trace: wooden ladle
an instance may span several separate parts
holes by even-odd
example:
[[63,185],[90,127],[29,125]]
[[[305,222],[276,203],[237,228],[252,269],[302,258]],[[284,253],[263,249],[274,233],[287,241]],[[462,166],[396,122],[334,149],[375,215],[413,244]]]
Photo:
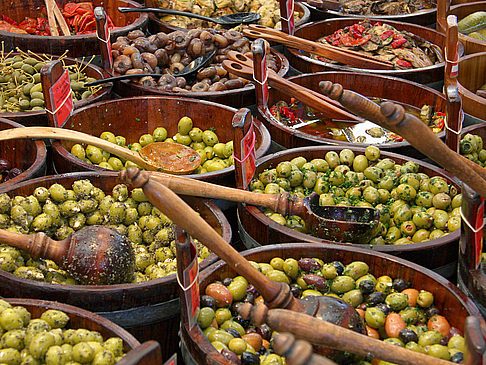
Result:
[[[292,295],[288,284],[271,280],[253,266],[230,245],[202,218],[169,188],[151,178],[151,173],[134,168],[130,168],[119,173],[121,181],[142,189],[150,202],[166,215],[177,225],[206,246],[223,260],[233,269],[252,283],[264,299],[268,306],[288,309],[292,311],[304,313],[331,323],[326,323],[330,328],[343,327],[339,337],[333,338],[346,348],[351,342],[355,341],[355,337],[349,337],[356,332],[362,333],[365,345],[362,350],[373,356],[389,361],[409,365],[423,364],[428,365],[445,365],[449,363],[440,360],[383,342],[379,347],[374,347],[377,341],[364,336],[365,332],[363,321],[355,309],[340,299],[329,296],[308,296],[298,300]],[[397,351],[408,356],[397,358]],[[387,350],[376,353],[377,349],[385,349]]]
[[334,84],[329,81],[321,81],[319,85],[323,93],[338,101],[351,112],[376,123],[385,128],[404,137],[412,146],[436,162],[446,170],[459,178],[480,194],[481,196],[486,197],[486,170],[468,159],[458,154],[450,149],[419,119],[412,114],[406,113],[402,106],[389,102],[385,102],[380,106],[372,101],[361,95],[350,90],[346,90],[339,84]]
[[279,194],[254,193],[249,191],[231,188],[183,177],[157,173],[151,173],[152,179],[161,183],[178,194],[220,199],[260,206],[270,209],[285,216],[294,215],[302,217],[310,234],[332,241],[339,242],[368,243],[375,235],[378,228],[379,212],[372,208],[363,207],[325,206],[319,205],[319,196],[316,192],[304,198],[293,197],[287,192]]
[[130,281],[134,273],[135,257],[132,245],[129,240],[114,229],[107,226],[85,226],[62,241],[56,241],[50,238],[42,232],[30,235],[26,234],[20,234],[0,229],[0,242],[20,249],[28,253],[35,259],[39,257],[52,260],[76,279],[83,284],[96,285],[104,285],[124,283]]
[[61,128],[45,127],[25,127],[4,130],[0,132],[0,140],[7,140],[21,138],[50,138],[88,144],[101,148],[120,157],[130,161],[147,170],[159,171],[171,174],[188,174],[194,171],[201,164],[201,159],[198,153],[191,148],[178,143],[162,142],[154,142],[143,147],[138,153],[105,140],[80,132]]

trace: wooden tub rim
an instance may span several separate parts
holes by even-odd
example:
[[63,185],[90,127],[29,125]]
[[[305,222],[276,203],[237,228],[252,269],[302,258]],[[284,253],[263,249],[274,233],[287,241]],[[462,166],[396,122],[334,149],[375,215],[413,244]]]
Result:
[[[70,293],[74,296],[79,295],[95,295],[101,293],[109,294],[111,292],[124,292],[135,289],[141,293],[145,292],[150,287],[167,285],[168,283],[176,281],[176,274],[172,274],[161,278],[135,283],[129,283],[110,285],[79,285],[55,284],[22,278],[6,271],[0,271],[0,277],[3,276],[9,279],[10,281],[27,283],[30,287],[34,285],[50,291],[62,292],[66,292]],[[17,184],[8,189],[0,189],[0,193],[8,193],[13,190],[28,185],[34,185],[38,182],[51,181],[54,183],[64,178],[71,178],[84,179],[92,177],[116,177],[118,173],[109,171],[103,174],[93,171],[87,172],[75,172],[56,175],[51,175],[25,181]],[[223,222],[223,237],[228,243],[231,238],[232,233],[229,223],[223,213],[212,201],[200,198],[204,203],[218,219],[218,221]],[[210,263],[210,260],[206,259],[200,262],[200,268],[201,270]],[[213,255],[211,259],[217,257]]]
[[[370,73],[362,71],[358,72],[346,71],[320,71],[322,72],[310,73],[305,73],[287,78],[290,82],[300,78],[313,76],[316,77],[329,74],[358,75],[357,76],[363,75],[385,79],[390,82],[402,82],[410,84],[415,87],[424,89],[441,99],[446,100],[445,96],[440,92],[425,85],[412,81],[392,76]],[[296,130],[277,122],[275,118],[266,109],[264,113],[259,106],[259,113],[272,118],[266,118],[267,121],[277,128],[284,130],[286,132],[292,131],[292,134],[299,138],[327,145],[347,146],[347,147],[376,145],[371,143],[361,143],[357,144],[351,142],[334,140],[329,138],[315,136]],[[398,148],[408,147],[412,145],[405,140],[401,142],[387,143],[377,145],[380,148],[391,150]],[[445,137],[445,129],[436,135],[441,139]],[[464,113],[462,113],[462,118],[464,118]]]
[[[145,99],[166,99],[173,100],[184,103],[196,103],[208,106],[219,107],[235,114],[238,109],[222,104],[206,100],[199,100],[195,98],[186,98],[174,96],[162,95],[144,95],[146,96],[127,97],[116,99],[98,101],[98,102],[87,105],[74,111],[73,115],[81,113],[90,108],[100,107],[102,105],[108,105],[112,103],[116,104],[117,103],[131,100],[135,101]],[[262,138],[262,142],[259,148],[255,152],[257,159],[265,155],[271,144],[271,138],[270,133],[263,123],[253,116],[253,121],[255,125],[256,129],[260,131]],[[199,174],[181,175],[183,176],[198,179],[209,179],[233,172],[235,168],[234,165],[220,170]],[[70,157],[75,158],[59,141],[53,141],[52,144],[54,152],[59,154],[64,160],[71,161]],[[77,164],[88,171],[95,170],[101,172],[110,171],[96,165],[87,163],[79,159],[76,159],[80,162]],[[69,119],[62,127],[63,128],[70,123]]]
[[[367,247],[367,249],[382,253],[399,252],[407,252],[412,251],[416,252],[435,248],[439,248],[449,241],[459,240],[460,233],[459,229],[437,239],[418,243],[414,243],[403,245],[387,245],[351,244],[354,247]],[[428,168],[435,171],[439,176],[444,177],[450,181],[460,190],[459,180],[445,171],[431,164],[407,156],[385,151],[381,151],[381,157],[398,158],[417,163],[419,166]],[[285,156],[286,154],[313,151],[330,151],[336,149],[343,149],[348,147],[342,146],[311,146],[309,147],[302,147],[289,149],[272,154],[266,156],[257,161],[257,172],[258,167],[277,157]],[[282,232],[288,236],[291,236],[297,240],[308,241],[310,237],[317,239],[319,238],[299,232],[285,226],[279,226]],[[246,205],[245,208],[249,210],[249,213],[255,216],[261,217],[260,221],[270,223],[273,221],[266,216],[255,206]],[[366,148],[358,147],[352,147],[353,152],[362,152],[363,155]],[[350,244],[328,241],[326,242],[349,248]]]
[[[296,50],[292,48],[287,48],[288,51],[295,57],[302,59],[303,61],[312,63],[318,66],[330,67],[339,71],[364,72],[376,74],[391,75],[412,75],[423,72],[444,68],[445,64],[442,47],[427,40],[427,41],[435,46],[434,48],[437,52],[438,47],[441,51],[442,61],[431,66],[420,68],[416,68],[408,70],[385,70],[365,69],[325,62],[313,59],[306,55],[300,53]],[[357,21],[368,19],[373,20],[379,20],[374,18],[362,16],[346,17],[334,18],[308,23],[301,26],[297,27],[295,31],[296,35],[302,28],[313,26],[317,26],[321,23],[327,22],[346,21],[352,20]],[[411,23],[383,20],[383,21],[392,25],[396,24],[422,28],[423,30],[435,32],[445,39],[445,35],[442,33],[430,28]]]
[[[36,172],[46,163],[47,155],[47,149],[45,144],[43,140],[28,139],[25,143],[34,143],[36,150],[34,162],[30,165],[28,169],[24,170],[21,174],[5,182],[13,185],[23,181],[31,178],[32,174]],[[12,128],[20,128],[25,127],[21,124],[10,120],[6,118],[0,118],[0,122],[7,124],[10,124]]]

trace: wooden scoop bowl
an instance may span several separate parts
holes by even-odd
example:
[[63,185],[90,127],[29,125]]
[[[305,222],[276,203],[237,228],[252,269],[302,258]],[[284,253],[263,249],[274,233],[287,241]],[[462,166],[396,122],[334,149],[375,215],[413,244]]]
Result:
[[201,160],[199,154],[191,148],[178,143],[160,142],[154,142],[143,147],[138,153],[110,142],[81,132],[61,128],[45,127],[24,127],[4,130],[0,132],[0,140],[8,140],[20,138],[48,138],[73,141],[74,142],[89,144],[103,149],[120,157],[130,161],[147,170],[159,171],[172,174],[189,174],[199,167]]
[[[366,336],[363,321],[355,309],[340,299],[329,296],[308,296],[298,300],[292,295],[288,284],[273,281],[264,275],[254,267],[231,246],[179,197],[168,188],[151,178],[151,173],[134,168],[130,168],[119,173],[120,180],[143,190],[149,201],[192,237],[197,239],[217,255],[236,271],[254,285],[270,308],[284,308],[296,312],[306,313],[306,317],[300,317],[295,321],[288,318],[284,322],[291,322],[298,327],[301,323],[300,318],[307,318],[317,324],[325,323],[327,329],[339,330],[339,336],[326,336],[326,340],[332,337],[334,343],[338,343],[340,348],[345,350],[357,347],[355,343],[356,339],[355,332],[363,334],[360,338],[362,347],[360,353],[366,352],[366,354],[389,361],[410,365],[420,364],[429,365],[444,365],[449,363],[402,348],[398,350],[397,346],[374,340]],[[327,349],[321,348],[323,352],[328,353]],[[395,356],[402,352],[402,357]],[[316,318],[323,320],[318,322]],[[298,313],[289,312],[293,315]]]
[[106,285],[124,283],[129,281],[134,274],[135,257],[132,245],[128,239],[110,227],[96,225],[84,227],[60,242],[50,238],[42,232],[31,235],[14,233],[0,228],[0,242],[20,249],[28,253],[35,259],[40,257],[52,260],[76,279],[83,284],[96,285]]
[[448,171],[459,178],[478,192],[481,196],[486,197],[486,170],[478,165],[448,148],[421,120],[414,116],[405,112],[402,106],[389,102],[385,102],[380,106],[363,96],[350,90],[346,90],[339,84],[334,84],[328,81],[322,81],[319,85],[323,93],[338,101],[351,112],[369,120],[404,137],[415,148],[436,162]]
[[316,192],[304,198],[293,197],[287,192],[280,194],[271,194],[255,193],[244,190],[231,188],[183,177],[158,173],[151,173],[151,179],[159,182],[178,194],[220,199],[260,206],[270,209],[285,216],[294,215],[302,217],[310,234],[333,241],[342,242],[367,243],[375,234],[378,228],[379,212],[373,208],[361,207],[319,206],[319,196]]

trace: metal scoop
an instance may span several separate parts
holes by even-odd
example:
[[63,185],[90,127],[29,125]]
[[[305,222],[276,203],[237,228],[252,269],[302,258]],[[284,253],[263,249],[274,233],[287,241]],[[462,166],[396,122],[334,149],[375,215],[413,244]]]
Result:
[[235,26],[241,24],[248,24],[257,22],[261,19],[261,15],[256,13],[249,12],[245,12],[229,14],[213,18],[189,12],[180,11],[171,9],[147,8],[136,8],[118,7],[118,11],[123,13],[132,12],[149,12],[178,15],[204,20],[225,26]]

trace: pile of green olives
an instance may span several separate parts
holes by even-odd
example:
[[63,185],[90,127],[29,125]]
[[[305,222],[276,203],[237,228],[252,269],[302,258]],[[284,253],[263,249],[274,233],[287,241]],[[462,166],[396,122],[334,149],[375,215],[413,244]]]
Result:
[[[171,137],[168,137],[168,131],[163,127],[158,127],[150,134],[144,134],[140,137],[138,142],[127,144],[124,136],[116,136],[111,132],[106,131],[100,134],[100,138],[127,148],[133,151],[138,151],[148,144],[155,142],[173,142],[182,144],[190,147],[197,151],[201,158],[201,165],[193,172],[196,174],[211,172],[220,170],[234,165],[233,150],[233,140],[226,143],[219,142],[219,139],[213,128],[203,131],[199,128],[193,126],[193,120],[186,116],[180,119],[178,123],[178,133]],[[90,145],[84,147],[80,144],[74,144],[71,149],[72,154],[86,162],[98,165],[104,168],[117,171],[133,166],[139,167],[131,161],[126,161],[107,152],[97,147]]]
[[[28,111],[44,110],[45,105],[44,96],[42,90],[40,69],[51,59],[44,55],[43,56],[32,53],[23,53],[6,58],[2,52],[0,55],[2,62],[2,67],[0,70],[0,113],[8,112],[12,113]],[[68,70],[71,84],[71,89],[73,101],[85,99],[96,93],[101,88],[100,86],[90,87],[86,87],[85,84],[96,79],[89,77],[82,70],[85,65],[76,64],[72,65],[64,65],[64,68]]]
[[85,329],[68,329],[69,316],[61,310],[48,309],[41,314],[40,318],[32,319],[29,311],[23,306],[13,306],[4,300],[0,300],[0,363],[9,365],[22,364],[44,364],[48,365],[71,364],[113,365],[125,355],[123,347],[123,340],[118,337],[112,337],[105,340],[99,332]]
[[[353,261],[346,265],[339,261],[325,263],[322,259],[306,257],[298,259],[275,257],[268,263],[250,261],[252,265],[273,281],[289,284],[293,295],[297,298],[326,295],[338,298],[356,309],[362,320],[368,336],[416,351],[457,363],[462,363],[465,346],[464,337],[459,329],[452,327],[434,304],[434,294],[428,291],[414,289],[404,278],[393,278],[386,275],[375,277],[366,263],[361,261]],[[274,353],[272,349],[272,329],[266,324],[256,327],[238,314],[237,309],[241,302],[257,303],[263,300],[256,288],[240,275],[209,283],[200,299],[200,308],[197,320],[202,331],[215,348],[226,358],[242,365],[265,364],[285,365],[285,359]],[[371,359],[358,358],[351,354],[347,354],[346,358],[341,360],[348,364],[371,365]],[[385,362],[372,363],[380,365],[390,364]]]
[[[62,185],[57,183],[48,187],[38,187],[28,197],[16,196],[12,198],[5,193],[0,194],[0,227],[9,231],[23,234],[43,232],[57,240],[61,240],[87,225],[108,225],[127,237],[133,245],[135,253],[135,271],[132,282],[141,282],[166,276],[176,272],[174,226],[170,219],[151,204],[140,188],[130,190],[123,184],[116,185],[112,190],[112,195],[105,194],[103,190],[95,186],[88,180],[77,180],[72,185],[72,189],[67,189]],[[0,269],[28,279],[61,284],[78,284],[66,271],[59,268],[53,261],[41,259],[35,260],[21,250],[5,245],[0,245]],[[198,243],[199,260],[205,259],[210,253],[207,248]]]
[[[446,179],[440,176],[431,177],[419,171],[419,165],[411,160],[400,165],[390,158],[380,158],[380,150],[374,146],[368,146],[363,154],[355,154],[351,149],[343,149],[338,153],[330,150],[323,157],[307,161],[305,157],[300,156],[288,161],[279,162],[274,168],[267,169],[251,181],[249,187],[251,191],[269,194],[288,192],[295,196],[303,197],[314,192],[320,195],[319,205],[328,205],[375,207],[380,213],[380,228],[369,244],[376,245],[392,244],[399,245],[428,241],[441,237],[460,228],[461,223],[460,212],[462,196],[454,185],[448,183]],[[265,214],[276,222],[301,232],[308,233],[302,217],[294,216],[285,217],[268,209]]]
[[467,158],[485,168],[486,155],[486,151],[483,147],[483,141],[482,137],[478,135],[474,135],[468,132],[465,136],[463,136],[460,142],[460,153]]

